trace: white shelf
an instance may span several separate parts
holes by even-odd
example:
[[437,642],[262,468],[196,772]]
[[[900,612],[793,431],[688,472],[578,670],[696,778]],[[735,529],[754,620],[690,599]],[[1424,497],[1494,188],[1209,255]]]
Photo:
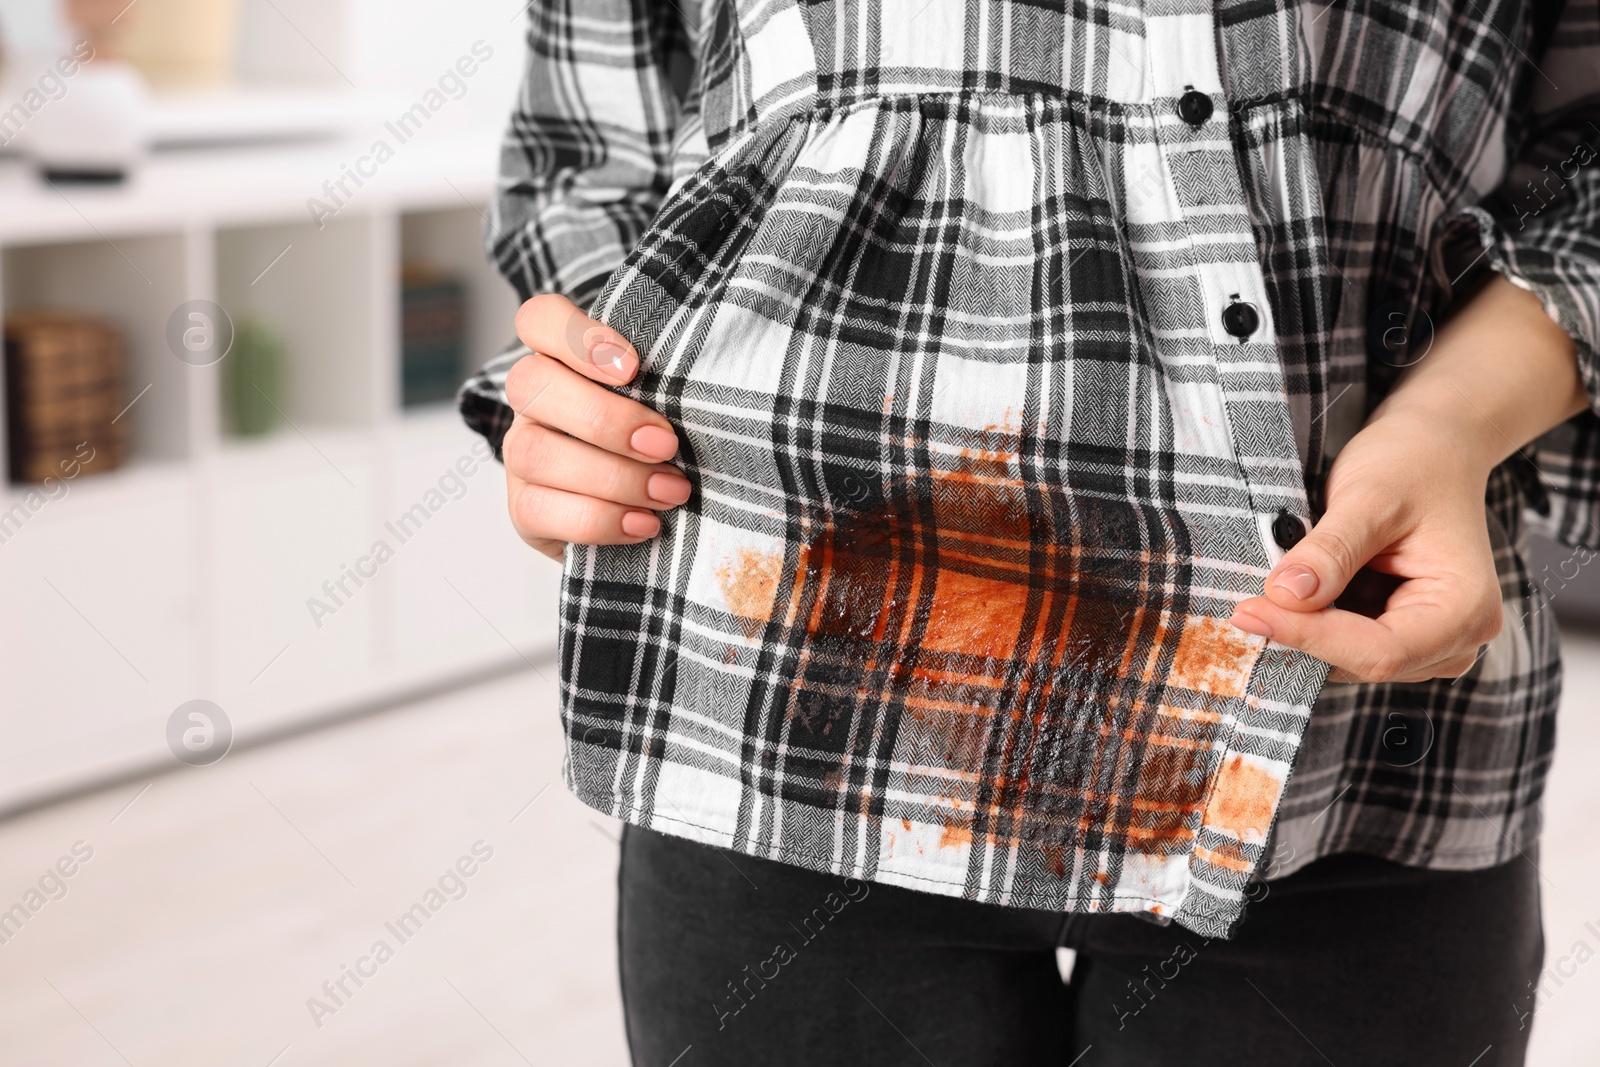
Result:
[[196,147],[202,145],[243,145],[252,142],[351,138],[363,124],[376,124],[385,115],[404,108],[374,95],[340,91],[336,89],[231,88],[154,94],[146,128],[150,141],[158,147]]
[[[18,163],[0,165],[0,313],[52,307],[94,312],[118,324],[127,342],[129,395],[133,445],[125,469],[77,478],[35,512],[27,510],[30,486],[0,487],[0,516],[23,504],[21,527],[0,531],[0,655],[7,683],[0,714],[9,741],[0,759],[0,808],[168,760],[164,724],[179,703],[201,697],[221,704],[242,740],[554,651],[557,568],[518,542],[505,519],[502,472],[491,460],[457,486],[450,473],[476,442],[447,404],[400,409],[399,297],[401,261],[417,258],[442,267],[467,285],[470,355],[481,362],[510,337],[515,297],[483,261],[479,234],[495,168],[495,135],[482,132],[424,137],[408,143],[321,229],[313,224],[305,202],[367,149],[352,141],[160,153],[123,188],[47,187]],[[288,425],[263,438],[231,439],[220,416],[219,367],[190,367],[166,347],[166,320],[189,299],[215,300],[235,318],[258,316],[286,339]],[[309,608],[382,539],[393,555],[324,617]],[[441,486],[445,503],[402,543],[388,525]]]
[[[47,185],[20,159],[0,163],[0,246],[109,239],[192,228],[261,225],[313,219],[306,201],[314,197],[330,202],[323,183],[335,181],[369,151],[372,140],[343,139],[292,145],[255,145],[203,150],[157,152],[121,186]],[[360,187],[346,179],[351,196],[339,215],[482,206],[491,193],[497,164],[498,130],[486,130],[418,137],[396,147],[394,156]]]

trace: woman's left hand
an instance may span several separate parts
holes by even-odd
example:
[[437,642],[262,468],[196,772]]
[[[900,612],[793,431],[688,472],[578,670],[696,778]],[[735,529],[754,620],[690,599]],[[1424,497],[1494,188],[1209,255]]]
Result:
[[1240,602],[1231,620],[1238,628],[1302,650],[1333,665],[1330,681],[1406,682],[1458,676],[1473,666],[1482,645],[1496,637],[1502,625],[1502,602],[1487,529],[1484,501],[1487,473],[1441,433],[1396,415],[1374,419],[1341,450],[1327,481],[1327,510],[1306,537],[1284,556],[1265,581],[1265,595]]
[[1497,275],[1440,330],[1431,351],[1410,369],[1338,455],[1326,483],[1326,511],[1306,537],[1271,570],[1262,595],[1240,602],[1230,621],[1241,629],[1307,652],[1331,664],[1330,681],[1405,682],[1460,676],[1473,666],[1482,648],[1501,630],[1504,608],[1488,534],[1485,495],[1488,473],[1515,450],[1588,406],[1571,338],[1544,311],[1536,297]]

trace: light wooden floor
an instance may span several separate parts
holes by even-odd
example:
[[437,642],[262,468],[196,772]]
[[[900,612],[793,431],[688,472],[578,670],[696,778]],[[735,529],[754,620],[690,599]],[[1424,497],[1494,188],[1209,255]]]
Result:
[[[613,964],[615,825],[573,801],[559,784],[559,751],[551,685],[528,673],[223,760],[33,813],[0,825],[0,909],[9,908],[79,841],[93,855],[0,951],[0,1065],[247,1067],[366,1064],[471,1067],[626,1064]],[[1536,1066],[1600,1064],[1596,1006],[1600,1001],[1600,640],[1571,638],[1560,747],[1549,800],[1544,859],[1548,964],[1570,973],[1545,1004],[1535,1031]],[[403,944],[388,928],[477,845],[493,852],[437,909]],[[395,950],[335,1003],[322,989],[383,939]],[[315,1020],[307,1002],[314,996],[335,1010]]]

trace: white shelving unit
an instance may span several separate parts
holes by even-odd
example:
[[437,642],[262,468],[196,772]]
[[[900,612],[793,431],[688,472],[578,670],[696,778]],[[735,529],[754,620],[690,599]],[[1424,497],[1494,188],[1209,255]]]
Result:
[[[122,470],[80,476],[32,512],[27,485],[1,486],[0,573],[0,810],[104,777],[167,761],[166,722],[180,702],[203,697],[223,707],[241,740],[553,652],[558,569],[521,544],[508,527],[500,466],[475,461],[474,441],[448,404],[406,410],[400,407],[399,306],[401,262],[415,258],[449,268],[468,284],[470,352],[481,361],[509,338],[515,297],[484,263],[478,241],[495,168],[495,135],[485,130],[409,142],[326,226],[315,226],[305,202],[366,146],[342,141],[158,155],[124,188],[49,188],[18,164],[0,167],[0,312],[61,308],[96,313],[121,326],[127,345],[131,458]],[[219,367],[193,367],[176,358],[165,341],[168,316],[188,299],[214,300],[236,320],[252,315],[280,333],[287,347],[286,426],[265,438],[232,439],[222,429]],[[381,540],[393,554],[359,585],[347,577],[337,603],[329,592]],[[392,524],[411,512],[403,541]],[[334,609],[314,618],[311,597]]]

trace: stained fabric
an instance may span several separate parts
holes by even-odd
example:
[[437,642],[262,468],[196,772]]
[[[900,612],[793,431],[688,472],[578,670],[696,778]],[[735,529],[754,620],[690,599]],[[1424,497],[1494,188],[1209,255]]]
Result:
[[[636,344],[642,373],[625,392],[672,420],[694,493],[644,545],[568,548],[560,613],[567,784],[586,802],[631,823],[806,867],[985,901],[1061,911],[1133,911],[1223,936],[1242,913],[1246,887],[1275,849],[1284,873],[1327,852],[1361,850],[1418,866],[1484,867],[1516,854],[1535,837],[1560,676],[1553,625],[1519,551],[1529,506],[1600,546],[1600,435],[1592,412],[1495,472],[1485,504],[1506,603],[1506,627],[1469,674],[1455,683],[1325,686],[1326,664],[1229,627],[1232,605],[1259,591],[1286,538],[1315,521],[1327,466],[1474,276],[1495,268],[1534,290],[1579,343],[1589,384],[1600,387],[1600,188],[1580,146],[1597,104],[1599,25],[1592,2],[1553,13],[1513,4],[1037,4],[996,0],[658,3],[651,0],[540,0],[532,6],[527,77],[508,133],[488,249],[520,293],[565,292]],[[461,402],[468,421],[497,444],[511,418],[503,392],[514,349],[466,384]],[[1562,190],[1530,215],[1503,186],[1514,160],[1556,159]],[[693,74],[681,96],[669,74],[684,56]]]

